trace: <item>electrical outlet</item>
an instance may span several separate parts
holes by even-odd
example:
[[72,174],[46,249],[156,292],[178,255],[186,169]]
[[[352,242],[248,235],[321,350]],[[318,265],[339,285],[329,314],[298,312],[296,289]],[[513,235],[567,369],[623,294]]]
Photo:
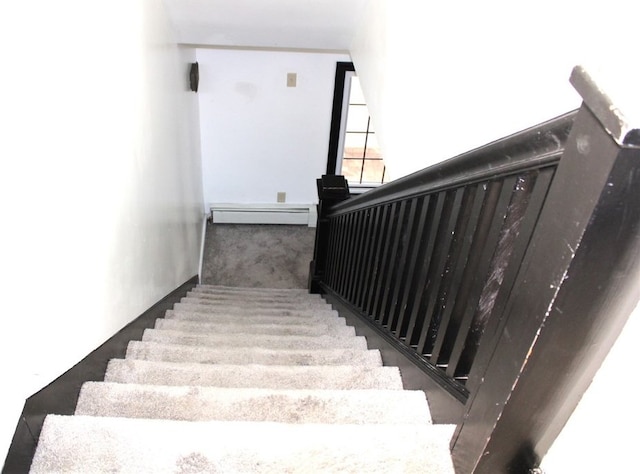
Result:
[[278,192],[277,195],[277,202],[280,203],[285,203],[286,201],[286,192]]
[[288,73],[287,76],[287,87],[296,87],[297,83],[297,73]]

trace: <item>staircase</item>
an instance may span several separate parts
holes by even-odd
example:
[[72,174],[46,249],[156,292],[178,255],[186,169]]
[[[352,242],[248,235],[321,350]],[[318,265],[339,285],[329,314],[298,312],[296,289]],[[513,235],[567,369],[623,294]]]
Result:
[[31,468],[32,473],[69,472],[177,472],[264,473],[307,472],[454,473],[448,446],[454,427],[449,425],[432,425],[428,405],[423,392],[403,390],[398,368],[382,366],[380,352],[367,349],[366,341],[318,296],[302,290],[249,289],[199,285],[145,332],[142,341],[130,341],[125,359],[111,359],[103,382],[88,382],[83,385],[74,416],[50,415],[46,418]]

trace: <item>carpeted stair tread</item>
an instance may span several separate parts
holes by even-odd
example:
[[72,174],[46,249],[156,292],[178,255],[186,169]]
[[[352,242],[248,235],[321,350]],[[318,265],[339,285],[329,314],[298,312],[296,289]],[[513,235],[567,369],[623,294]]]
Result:
[[302,336],[259,334],[197,334],[190,332],[150,329],[145,329],[142,337],[143,341],[161,342],[204,347],[255,347],[275,349],[339,349],[343,348],[360,349],[367,350],[366,338],[359,336]]
[[174,305],[174,310],[182,311],[203,312],[215,314],[261,315],[301,316],[326,315],[337,315],[337,312],[327,305],[324,305],[320,308],[273,308],[256,306],[254,307],[245,307],[241,305],[216,305],[185,303],[179,302]]
[[327,301],[318,295],[310,295],[306,294],[294,295],[270,294],[265,293],[261,294],[233,293],[225,293],[205,291],[199,291],[195,289],[189,292],[183,297],[205,299],[212,301],[226,301],[243,302],[248,301],[254,303],[290,303],[322,305],[330,305]]
[[187,332],[194,332],[202,334],[208,334],[212,333],[223,334],[247,333],[258,334],[300,335],[313,336],[327,335],[336,336],[355,336],[355,329],[351,326],[347,326],[344,324],[329,324],[325,322],[318,322],[291,324],[287,321],[278,320],[278,321],[270,324],[245,322],[227,322],[218,324],[207,322],[172,320],[173,319],[158,318],[154,326],[155,329],[180,331]]
[[294,424],[251,422],[198,422],[120,418],[49,415],[45,422],[41,437],[46,447],[37,451],[32,468],[32,473],[57,472],[118,472],[129,473],[250,472],[255,473],[336,472],[353,473],[426,472],[432,474],[453,473],[452,462],[448,455],[448,443],[453,427],[446,425],[404,425]]
[[293,302],[304,301],[328,304],[322,296],[317,294],[310,294],[306,293],[297,295],[293,294],[284,295],[280,294],[256,293],[250,295],[248,299],[246,293],[238,292],[234,293],[210,291],[195,288],[187,292],[186,296],[191,297],[195,297],[211,299],[239,300],[264,301],[282,301]]
[[213,298],[246,298],[246,295],[250,295],[252,300],[271,299],[276,299],[290,301],[296,301],[301,300],[326,302],[325,298],[318,294],[311,294],[307,292],[294,293],[260,292],[244,290],[246,291],[236,291],[212,290],[199,287],[195,287],[186,293],[187,296],[192,295],[200,295]]
[[310,295],[307,291],[301,290],[271,290],[264,288],[242,289],[218,288],[211,288],[199,286],[192,289],[190,292],[192,294],[196,293],[211,296],[216,296],[228,298],[241,298],[245,300],[250,300],[254,298],[271,298],[290,301],[309,300],[325,300],[319,295]]
[[159,362],[130,359],[111,359],[108,364],[104,380],[110,382],[161,385],[173,385],[207,386],[247,388],[300,389],[333,389],[340,390],[363,389],[379,389],[402,390],[402,381],[397,367],[318,366],[280,366],[258,365],[223,365],[188,363]]
[[320,297],[320,295],[313,295],[309,294],[308,290],[302,289],[280,289],[258,288],[228,287],[207,285],[198,285],[190,291],[212,294],[237,296],[238,295],[243,295],[247,297],[259,297],[264,296],[286,298],[297,298],[308,299],[306,298],[316,299]]
[[249,473],[296,473],[335,472],[350,473],[425,472],[433,474],[454,474],[448,445],[455,426],[433,425],[424,391],[405,391],[398,367],[383,367],[381,352],[367,349],[367,343],[324,299],[307,291],[198,285],[149,329],[145,329],[141,341],[129,341],[125,358],[109,360],[103,382],[86,382],[82,387],[74,416],[47,415],[32,464],[32,473],[194,473],[198,472]]
[[424,393],[419,391],[389,390],[273,390],[264,389],[158,386],[101,382],[88,382],[83,385],[74,414],[83,415],[140,418],[155,418],[194,421],[263,421],[285,423],[336,423],[373,424],[390,423],[423,424],[431,423],[430,415]]
[[269,324],[289,323],[294,324],[317,323],[325,323],[330,324],[334,323],[345,324],[345,319],[338,316],[337,312],[330,312],[322,314],[284,316],[280,315],[258,314],[219,314],[202,311],[185,311],[167,310],[165,313],[165,319],[207,322],[215,323],[232,322],[234,323]]
[[263,308],[276,309],[287,309],[291,310],[302,309],[318,309],[333,310],[332,306],[322,301],[310,301],[304,300],[293,302],[289,300],[285,301],[269,300],[254,301],[256,300],[245,301],[238,299],[214,299],[203,297],[188,296],[181,298],[180,302],[186,304],[195,304],[207,306],[213,306],[220,307],[241,305],[245,309]]
[[270,365],[295,365],[300,366],[323,365],[346,365],[371,367],[382,366],[380,352],[376,350],[344,349],[314,350],[277,350],[251,347],[233,348],[224,349],[141,341],[129,341],[125,358],[130,359],[171,362],[234,365],[247,364]]
[[[326,300],[321,295],[305,293],[295,294],[257,293],[253,292],[250,296],[250,301],[264,301],[269,300],[293,302],[304,301],[328,304]],[[247,300],[248,292],[225,292],[205,290],[194,288],[186,293],[187,298],[189,296],[216,299],[224,299]]]

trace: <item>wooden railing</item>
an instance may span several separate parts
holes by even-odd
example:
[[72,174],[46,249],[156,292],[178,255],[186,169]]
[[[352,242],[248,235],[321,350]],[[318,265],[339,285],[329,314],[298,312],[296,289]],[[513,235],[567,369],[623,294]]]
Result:
[[329,220],[328,241],[322,287],[341,298],[395,337],[398,343],[416,352],[420,364],[440,380],[443,386],[463,402],[469,397],[466,385],[478,348],[479,340],[493,316],[501,311],[533,231],[575,115],[572,113],[502,141],[333,206],[324,218]]
[[[451,445],[457,472],[525,472],[540,460],[570,414],[638,298],[637,278],[621,283],[620,274],[629,279],[638,273],[640,241],[640,149],[636,147],[637,131],[618,138],[605,126],[606,99],[582,69],[577,68],[571,79],[585,100],[581,109],[342,202],[321,201],[310,289],[327,294],[386,338],[464,407],[457,416],[458,429]],[[625,298],[614,302],[610,297],[623,291]]]

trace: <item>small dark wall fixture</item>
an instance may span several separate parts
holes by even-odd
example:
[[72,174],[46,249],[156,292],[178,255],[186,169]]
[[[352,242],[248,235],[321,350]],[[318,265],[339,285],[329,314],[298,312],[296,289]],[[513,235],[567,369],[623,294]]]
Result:
[[189,73],[190,89],[191,91],[196,92],[198,91],[199,79],[199,69],[198,62],[195,62],[191,64]]

